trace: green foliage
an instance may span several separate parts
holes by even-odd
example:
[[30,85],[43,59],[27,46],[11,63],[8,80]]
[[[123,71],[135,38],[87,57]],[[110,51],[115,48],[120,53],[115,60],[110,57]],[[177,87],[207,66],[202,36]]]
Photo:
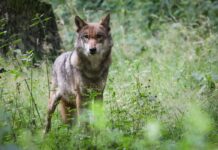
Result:
[[[0,149],[183,149],[216,149],[218,138],[218,64],[217,43],[218,34],[215,29],[217,22],[217,1],[207,0],[189,1],[185,0],[177,1],[171,0],[157,1],[106,1],[72,1],[68,0],[62,1],[55,0],[46,2],[52,3],[59,22],[59,29],[66,49],[72,49],[75,35],[74,28],[74,15],[77,14],[91,20],[97,20],[102,14],[102,10],[112,12],[112,33],[114,41],[113,54],[113,60],[104,94],[104,104],[100,103],[94,99],[96,93],[92,93],[90,104],[79,124],[75,124],[70,128],[61,122],[59,112],[55,112],[52,122],[52,131],[43,138],[43,124],[46,113],[51,69],[51,65],[46,60],[36,68],[32,65],[33,56],[32,52],[24,54],[16,48],[7,60],[0,58],[0,67],[5,68],[6,72],[0,74]],[[4,32],[0,32],[0,39],[3,39]],[[36,17],[34,21],[38,24],[40,19]]]

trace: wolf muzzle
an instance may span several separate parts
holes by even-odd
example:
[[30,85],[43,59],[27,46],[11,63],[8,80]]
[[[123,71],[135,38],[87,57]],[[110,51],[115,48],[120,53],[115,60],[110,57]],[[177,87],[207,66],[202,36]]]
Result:
[[89,51],[91,55],[92,53],[92,55],[96,54],[97,49],[95,48],[90,48]]

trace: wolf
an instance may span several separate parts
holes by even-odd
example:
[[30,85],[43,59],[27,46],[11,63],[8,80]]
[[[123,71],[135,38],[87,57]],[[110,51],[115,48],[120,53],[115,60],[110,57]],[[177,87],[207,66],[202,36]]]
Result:
[[99,100],[103,100],[103,94],[105,87],[110,66],[112,61],[111,56],[111,52],[113,44],[112,38],[110,30],[110,14],[109,14],[102,18],[100,22],[96,23],[89,23],[85,21],[78,16],[75,17],[75,23],[77,28],[76,33],[75,50],[61,54],[55,61],[53,66],[51,90],[48,105],[47,117],[46,120],[45,133],[49,132],[51,128],[51,123],[52,115],[60,102],[60,111],[63,122],[70,124],[73,116],[78,119],[81,114],[82,114],[83,110],[87,108],[87,101],[89,101],[90,95],[90,91],[95,92],[95,99]]

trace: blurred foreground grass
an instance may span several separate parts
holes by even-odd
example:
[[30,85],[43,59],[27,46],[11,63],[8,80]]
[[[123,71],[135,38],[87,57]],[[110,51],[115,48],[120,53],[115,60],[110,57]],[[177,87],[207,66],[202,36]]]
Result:
[[[51,63],[47,61],[42,62],[39,68],[35,68],[31,67],[31,53],[24,55],[17,50],[17,58],[12,57],[7,60],[0,58],[0,65],[8,71],[0,75],[0,149],[183,149],[217,149],[218,145],[218,57],[217,49],[218,45],[218,34],[210,29],[210,21],[203,21],[198,27],[192,27],[181,22],[171,23],[164,23],[154,32],[149,31],[145,32],[137,26],[131,27],[127,32],[119,24],[119,20],[116,15],[112,15],[112,28],[114,41],[113,54],[113,62],[110,71],[106,89],[104,95],[104,105],[92,103],[89,110],[96,116],[90,124],[90,128],[88,131],[81,127],[76,126],[69,130],[66,126],[62,124],[58,111],[56,111],[52,121],[53,125],[51,132],[45,137],[42,137],[43,125],[46,113],[51,67]],[[67,45],[67,47],[72,47],[72,45]]]

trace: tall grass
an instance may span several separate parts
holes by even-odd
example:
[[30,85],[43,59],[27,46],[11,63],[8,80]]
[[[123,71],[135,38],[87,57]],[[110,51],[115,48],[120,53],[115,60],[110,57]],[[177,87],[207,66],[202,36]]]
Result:
[[[218,145],[218,89],[217,85],[218,81],[218,65],[217,42],[218,34],[210,29],[210,20],[205,20],[197,27],[190,26],[179,21],[172,23],[164,23],[159,25],[157,30],[152,31],[139,28],[137,24],[133,25],[127,31],[120,23],[119,16],[112,15],[112,32],[114,41],[113,54],[113,62],[110,70],[106,88],[104,95],[104,101],[103,105],[97,103],[93,100],[90,104],[89,112],[94,116],[90,122],[88,130],[83,127],[75,125],[70,129],[60,121],[60,117],[58,111],[55,112],[52,122],[52,131],[43,138],[43,126],[40,122],[40,118],[44,123],[47,107],[47,103],[49,90],[48,81],[52,63],[42,62],[39,68],[35,68],[30,65],[32,60],[32,53],[26,54],[22,54],[17,50],[16,57],[12,57],[7,60],[0,58],[0,65],[8,71],[1,74],[0,83],[0,149],[216,149]],[[64,35],[65,26],[61,26],[62,37],[67,35]],[[69,49],[72,45],[65,41],[67,45]]]

